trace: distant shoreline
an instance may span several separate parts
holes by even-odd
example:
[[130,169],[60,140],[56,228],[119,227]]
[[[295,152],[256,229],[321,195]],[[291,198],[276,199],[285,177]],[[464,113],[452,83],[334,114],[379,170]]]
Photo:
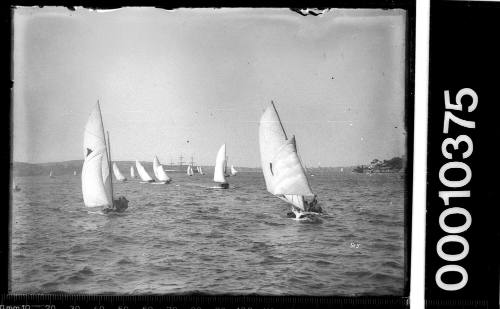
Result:
[[[41,163],[37,163],[15,162],[11,163],[11,171],[14,176],[32,176],[47,175],[47,177],[52,169],[55,175],[68,175],[73,174],[75,170],[79,176],[83,165],[83,160],[70,160],[68,161]],[[307,167],[306,171],[332,170],[336,170],[340,171],[342,168],[345,172],[349,172],[356,166],[344,166],[340,167]],[[167,172],[176,173],[185,173],[185,167],[188,165],[183,165],[181,168],[177,165],[164,164],[163,167]],[[129,166],[135,166],[135,161],[114,161],[123,172],[128,172]],[[252,167],[236,166],[239,172],[261,172],[261,167]],[[152,169],[152,162],[145,161],[141,161],[144,166],[147,170]],[[208,171],[213,170],[214,166],[201,165],[202,169]]]

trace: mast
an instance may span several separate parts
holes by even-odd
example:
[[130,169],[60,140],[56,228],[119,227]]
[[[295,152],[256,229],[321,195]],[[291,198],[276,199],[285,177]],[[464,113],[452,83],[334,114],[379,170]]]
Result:
[[108,166],[110,175],[111,187],[111,194],[112,204],[112,208],[114,208],[114,204],[113,187],[113,180],[112,182],[113,177],[111,173],[111,153],[110,144],[109,131],[107,131],[107,140],[108,146],[107,148],[109,152],[109,157]]
[[275,111],[278,118],[279,122],[284,134],[286,139],[288,140],[285,129],[284,128],[281,121],[280,117],[274,104],[273,100],[271,100],[271,103]]

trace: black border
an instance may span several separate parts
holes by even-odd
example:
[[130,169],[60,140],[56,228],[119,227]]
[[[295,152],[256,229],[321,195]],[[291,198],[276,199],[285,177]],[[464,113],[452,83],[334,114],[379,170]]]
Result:
[[[256,308],[366,308],[409,308],[411,249],[413,178],[414,109],[415,83],[415,49],[416,17],[416,0],[341,0],[330,2],[326,5],[311,3],[307,5],[295,5],[289,9],[297,12],[298,8],[314,7],[323,8],[362,8],[403,9],[407,12],[406,19],[406,55],[405,124],[407,133],[406,144],[407,158],[405,168],[405,211],[404,222],[405,226],[404,281],[404,296],[369,296],[353,297],[323,296],[319,297],[305,296],[269,296],[249,295],[245,296],[223,295],[212,296],[191,294],[170,296],[166,295],[117,296],[56,294],[48,295],[8,295],[9,266],[7,257],[10,251],[9,244],[10,207],[2,207],[2,245],[0,253],[0,261],[2,265],[0,272],[0,305],[31,305],[31,308],[18,308],[22,309],[31,309],[37,304],[41,305],[54,304],[58,308],[67,308],[71,305],[78,305],[82,308],[104,309],[94,306],[104,305],[105,309],[115,308],[119,305],[127,305],[128,309],[135,308],[151,309],[143,306],[152,306],[156,308],[168,306],[179,308],[237,308],[245,309]],[[1,152],[2,158],[8,156],[9,169],[7,182],[9,186],[4,186],[8,192],[9,206],[11,193],[10,187],[11,159],[11,99],[10,90],[11,86],[12,20],[12,9],[16,6],[64,6],[74,10],[75,5],[89,8],[109,9],[127,6],[148,6],[170,10],[182,7],[258,7],[254,5],[224,5],[220,4],[195,6],[183,4],[173,1],[162,3],[155,1],[126,1],[99,3],[92,1],[75,2],[71,1],[47,1],[41,2],[20,0],[10,4],[9,10],[3,10],[4,30],[8,30],[6,37],[9,41],[9,78],[4,89],[8,94],[10,103],[5,114],[9,119],[2,124],[10,128],[1,132],[9,132],[9,150]],[[276,4],[268,2],[262,3],[259,7],[288,7],[286,2]]]

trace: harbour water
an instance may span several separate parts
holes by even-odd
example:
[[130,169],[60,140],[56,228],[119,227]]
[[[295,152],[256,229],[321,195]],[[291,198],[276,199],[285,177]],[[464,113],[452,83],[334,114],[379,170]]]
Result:
[[188,293],[288,295],[402,295],[404,286],[404,207],[405,187],[401,174],[357,174],[324,170],[315,173],[310,179],[311,185],[326,213],[319,222],[299,222],[286,217],[290,208],[284,202],[268,193],[261,172],[240,172],[237,176],[229,178],[230,188],[226,190],[208,189],[213,185],[211,173],[203,176],[172,173],[173,183],[166,185],[141,184],[136,180],[114,184],[115,195],[125,195],[130,202],[126,213],[106,216],[89,212],[83,203],[80,176],[67,175],[50,178],[46,176],[15,177],[21,191],[12,193],[11,262],[10,288],[12,293],[51,293],[58,292],[100,294],[181,294]]

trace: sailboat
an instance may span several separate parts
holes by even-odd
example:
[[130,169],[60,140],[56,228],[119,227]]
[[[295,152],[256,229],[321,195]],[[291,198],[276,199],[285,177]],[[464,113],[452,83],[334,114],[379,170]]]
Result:
[[21,191],[21,189],[17,184],[15,181],[13,181],[12,186],[12,190],[15,192]]
[[193,176],[194,174],[193,170],[191,165],[188,165],[187,170],[187,175],[189,176]]
[[340,172],[343,172],[344,170],[342,166],[340,169]]
[[113,197],[113,186],[111,174],[111,157],[109,145],[109,133],[108,136],[108,143],[106,143],[102,118],[99,101],[91,114],[85,127],[83,146],[85,160],[84,160],[81,177],[82,181],[82,191],[84,203],[86,207],[94,208],[101,207],[104,212],[120,212],[125,210],[128,206],[128,202],[124,196],[115,201]]
[[197,170],[200,175],[204,175],[203,171],[201,166],[197,166]]
[[155,177],[160,181],[155,183],[158,184],[166,184],[171,182],[171,180],[169,176],[165,173],[165,171],[159,161],[157,157],[155,155],[153,162],[153,169]]
[[231,165],[231,175],[233,176],[237,174],[238,172],[234,167],[234,165]]
[[135,173],[134,167],[132,166],[130,166],[130,175],[131,179],[135,179],[136,178]]
[[55,177],[53,171],[54,170],[50,170],[49,176],[50,178],[54,178]]
[[261,158],[261,164],[266,184],[267,190],[272,194],[290,204],[295,215],[296,219],[301,219],[307,215],[317,213],[309,211],[309,205],[315,205],[317,203],[316,196],[312,191],[304,169],[297,152],[295,137],[288,138],[273,102],[271,100],[271,106],[268,106],[261,117],[259,129],[259,138]]
[[154,182],[154,180],[147,172],[143,166],[140,162],[136,160],[136,168],[140,177],[142,181],[141,183],[149,183]]
[[229,185],[226,179],[226,146],[224,143],[220,148],[217,154],[215,167],[214,170],[214,176],[213,180],[219,184],[218,186],[212,188],[222,189],[226,189],[230,186]]
[[116,179],[121,182],[127,181],[127,179],[121,172],[115,162],[113,162],[113,172],[115,176]]

